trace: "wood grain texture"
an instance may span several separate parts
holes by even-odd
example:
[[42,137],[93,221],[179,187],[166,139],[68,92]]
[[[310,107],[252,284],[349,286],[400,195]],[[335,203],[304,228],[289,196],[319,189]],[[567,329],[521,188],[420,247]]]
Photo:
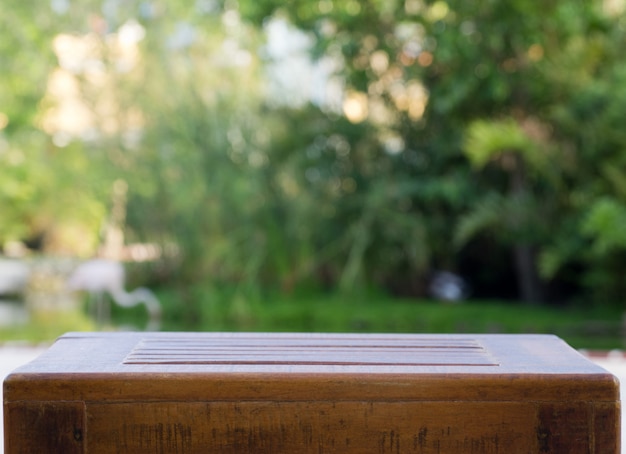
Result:
[[606,430],[596,433],[590,427],[593,406],[584,403],[544,406],[536,403],[494,402],[471,403],[451,402],[444,405],[434,402],[391,403],[351,402],[334,403],[322,402],[260,403],[246,402],[233,404],[217,403],[125,404],[91,406],[88,416],[89,424],[96,429],[90,433],[89,453],[104,453],[113,446],[119,452],[175,452],[198,453],[209,452],[232,453],[338,453],[347,452],[370,453],[553,453],[618,453],[613,436],[605,436]]
[[617,453],[621,452],[621,448],[619,435],[615,437],[611,434],[621,434],[621,401],[614,403],[597,403],[593,405],[593,412],[592,448],[591,452],[600,453]]
[[446,406],[433,402],[394,403],[376,402],[288,402],[244,402],[235,404],[219,403],[116,404],[89,406],[87,424],[91,427],[88,448],[89,453],[104,453],[112,447],[118,452],[172,452],[199,453],[213,452],[226,453],[364,453],[497,453],[538,452],[535,425],[538,406],[526,403],[450,403]]
[[31,429],[47,434],[42,453],[64,452],[193,453],[516,453],[611,454],[619,452],[620,405],[618,380],[553,336],[531,335],[387,335],[215,333],[72,333],[61,338],[42,357],[10,374],[4,385],[8,454],[27,451],[42,434],[31,436]]
[[48,453],[78,454],[84,452],[83,444],[85,433],[84,417],[85,413],[85,404],[81,402],[10,402],[4,404],[5,432],[5,453],[15,454]]

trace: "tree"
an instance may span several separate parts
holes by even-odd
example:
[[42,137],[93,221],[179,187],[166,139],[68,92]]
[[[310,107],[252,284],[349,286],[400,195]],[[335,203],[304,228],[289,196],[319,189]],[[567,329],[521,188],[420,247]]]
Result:
[[[42,5],[27,1],[13,4],[0,19],[0,64],[3,69],[0,76],[0,169],[4,176],[0,185],[0,247],[7,242],[21,240],[35,244],[43,242],[52,248],[64,248],[58,226],[63,223],[86,243],[94,242],[91,233],[96,230],[104,209],[93,196],[94,187],[89,179],[82,179],[87,160],[73,145],[66,148],[58,146],[61,137],[49,135],[44,122],[45,111],[49,106],[50,79],[57,64],[53,43],[54,37],[69,26],[70,21],[63,12],[52,9],[50,4]],[[87,252],[91,247],[87,244],[87,248],[79,249],[73,252]],[[89,229],[77,227],[86,222]]]
[[[7,52],[30,36],[26,52],[7,62],[15,71],[0,75],[14,90],[0,94],[7,107],[3,133],[11,151],[0,155],[0,163],[12,176],[0,182],[0,201],[8,206],[2,239],[30,236],[60,224],[59,213],[97,234],[107,215],[112,182],[120,178],[129,184],[127,234],[131,240],[151,241],[175,251],[179,282],[223,284],[256,289],[277,287],[287,292],[304,283],[323,284],[349,291],[375,285],[403,294],[424,295],[429,275],[434,269],[463,270],[470,259],[490,270],[517,270],[521,299],[541,300],[538,289],[551,281],[563,281],[572,268],[580,269],[573,279],[608,282],[616,295],[621,267],[620,236],[615,234],[624,204],[623,189],[624,140],[622,128],[625,70],[619,54],[624,38],[623,19],[602,9],[600,2],[558,1],[540,5],[529,0],[467,2],[442,0],[279,2],[272,0],[228,2],[196,2],[193,7],[159,1],[102,2],[83,0],[66,9],[60,0],[30,18],[26,7],[13,11],[28,28],[7,23],[10,39],[0,43]],[[331,103],[318,96],[275,95],[265,84],[277,67],[264,43],[269,25],[289,22],[293,35],[310,53],[307,70],[334,69],[323,77],[334,82],[341,99]],[[64,107],[50,86],[59,75],[71,86],[82,113],[74,130],[50,120]],[[85,52],[86,59],[57,52],[62,43]],[[32,63],[28,84],[18,79],[17,69]],[[469,279],[477,278],[476,266],[466,272]],[[46,59],[31,57],[43,49]]]
[[[398,186],[415,188],[409,194],[410,208],[404,216],[388,217],[390,224],[400,225],[412,215],[412,225],[420,225],[430,249],[425,266],[407,265],[407,277],[438,266],[455,268],[464,251],[448,247],[454,237],[467,239],[471,234],[488,228],[499,232],[489,243],[494,248],[512,248],[515,252],[522,299],[539,300],[536,256],[541,258],[544,279],[549,277],[543,264],[579,221],[561,223],[557,220],[581,218],[580,208],[571,204],[572,185],[584,186],[597,179],[587,173],[586,154],[593,153],[589,141],[573,144],[585,129],[576,132],[580,120],[569,117],[568,138],[563,135],[568,110],[598,75],[609,86],[607,65],[621,67],[611,42],[621,43],[619,19],[607,15],[600,2],[553,2],[547,5],[524,0],[510,2],[486,1],[479,4],[455,1],[354,2],[350,1],[296,2],[286,7],[270,0],[241,7],[244,15],[258,22],[279,13],[316,38],[313,56],[330,55],[342,64],[339,70],[345,85],[344,113],[349,119],[352,107],[366,115],[352,117],[371,127],[380,141],[395,144],[396,153],[367,157],[389,171],[367,176],[360,188],[373,194],[392,178]],[[381,264],[367,261],[365,250],[374,251],[377,247],[369,215],[355,224],[355,232],[364,232],[352,257],[359,257],[365,269]],[[478,167],[486,170],[480,174],[473,173],[462,156],[467,134],[473,144],[468,152]],[[509,167],[502,173],[486,168],[487,162],[498,154],[500,164]],[[584,254],[579,249],[562,262],[581,260]],[[476,159],[479,152],[484,154],[482,163]],[[509,190],[501,181],[507,175]]]
[[544,297],[539,277],[537,261],[537,248],[549,240],[551,229],[547,221],[556,218],[557,203],[549,196],[558,191],[558,172],[555,176],[554,153],[549,151],[550,144],[540,142],[546,139],[545,126],[526,120],[526,131],[513,119],[496,121],[477,121],[469,126],[465,151],[473,166],[480,170],[493,163],[507,174],[507,189],[487,188],[472,210],[460,220],[456,234],[456,243],[463,245],[474,235],[485,230],[505,243],[512,245],[521,298],[526,302],[535,303],[541,302]]

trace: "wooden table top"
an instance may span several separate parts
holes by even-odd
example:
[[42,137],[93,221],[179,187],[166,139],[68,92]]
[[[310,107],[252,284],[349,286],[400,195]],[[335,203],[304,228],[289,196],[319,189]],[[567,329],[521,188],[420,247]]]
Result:
[[565,398],[614,401],[619,399],[619,386],[615,377],[586,358],[557,337],[549,335],[477,335],[465,334],[443,335],[409,334],[197,333],[68,333],[57,340],[51,348],[34,361],[16,370],[5,382],[5,398],[51,399],[66,395],[85,400],[114,401],[134,399],[165,399],[280,400],[332,399],[337,400],[369,399],[400,400],[561,400]]

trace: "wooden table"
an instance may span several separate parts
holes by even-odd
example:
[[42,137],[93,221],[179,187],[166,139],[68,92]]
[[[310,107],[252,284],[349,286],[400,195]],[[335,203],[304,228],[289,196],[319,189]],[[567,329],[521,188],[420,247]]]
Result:
[[38,359],[12,373],[4,382],[5,453],[135,453],[454,453],[586,453],[611,454],[619,452],[620,401],[617,380],[556,337],[547,335],[407,335],[202,333],[68,333]]

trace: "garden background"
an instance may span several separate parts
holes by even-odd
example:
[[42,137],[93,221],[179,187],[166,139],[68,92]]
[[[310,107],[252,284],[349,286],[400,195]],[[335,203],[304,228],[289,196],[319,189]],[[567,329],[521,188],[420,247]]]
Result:
[[[74,265],[97,255],[125,262],[128,287],[151,287],[163,305],[163,330],[256,330],[438,332],[554,332],[579,347],[621,348],[626,287],[626,116],[626,4],[621,0],[483,1],[403,0],[202,0],[186,1],[144,0],[6,0],[0,24],[0,240],[6,260],[26,262],[34,272],[18,303],[41,294],[71,298],[62,285]],[[82,308],[78,313],[31,309],[28,323],[0,327],[0,338],[48,338],[69,329],[93,329]],[[433,298],[432,283],[444,271],[464,279],[455,298]],[[146,323],[142,308],[115,308],[113,325]]]

